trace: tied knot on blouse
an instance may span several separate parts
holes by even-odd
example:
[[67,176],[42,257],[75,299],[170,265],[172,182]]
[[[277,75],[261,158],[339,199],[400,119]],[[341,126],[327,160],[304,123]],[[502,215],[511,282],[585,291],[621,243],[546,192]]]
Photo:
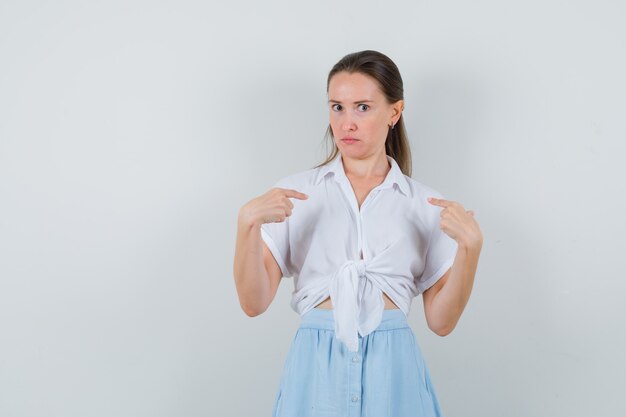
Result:
[[357,260],[350,260],[344,263],[330,278],[329,292],[333,305],[336,337],[347,345],[349,350],[354,352],[358,351],[358,335],[365,336],[377,328],[381,321],[384,308],[384,301],[382,297],[382,292],[377,281],[385,278],[381,273],[376,271],[376,257],[368,261],[363,259]]

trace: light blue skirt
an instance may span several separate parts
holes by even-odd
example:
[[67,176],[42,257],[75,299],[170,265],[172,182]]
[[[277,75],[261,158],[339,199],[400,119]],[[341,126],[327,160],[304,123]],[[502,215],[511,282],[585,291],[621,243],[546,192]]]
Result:
[[359,335],[359,352],[350,352],[347,347],[334,337],[334,325],[333,310],[314,308],[301,317],[301,323],[292,341],[282,373],[272,412],[273,417],[441,417],[441,411],[428,370],[415,336],[402,311],[398,309],[384,309],[382,321],[376,330],[364,337]]

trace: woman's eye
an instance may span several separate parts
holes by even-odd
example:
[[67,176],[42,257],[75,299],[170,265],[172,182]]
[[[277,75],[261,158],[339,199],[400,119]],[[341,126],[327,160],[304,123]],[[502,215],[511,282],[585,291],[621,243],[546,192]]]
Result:
[[[334,104],[330,107],[334,110],[341,111],[342,109],[340,104]],[[369,107],[369,105],[365,104],[359,104],[359,106],[358,107],[363,111],[367,110]]]

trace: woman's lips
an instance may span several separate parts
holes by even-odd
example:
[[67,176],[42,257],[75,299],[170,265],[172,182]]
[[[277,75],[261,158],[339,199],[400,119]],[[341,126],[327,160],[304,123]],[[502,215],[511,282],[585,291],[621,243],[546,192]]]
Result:
[[342,142],[349,144],[351,144],[359,141],[357,140],[359,139],[342,139]]

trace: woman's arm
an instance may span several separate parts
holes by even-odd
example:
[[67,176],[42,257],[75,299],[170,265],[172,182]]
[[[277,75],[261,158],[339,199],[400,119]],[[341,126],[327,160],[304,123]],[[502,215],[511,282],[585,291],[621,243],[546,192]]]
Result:
[[457,252],[452,266],[436,283],[422,294],[426,319],[428,326],[432,331],[440,336],[446,336],[454,329],[470,297],[482,244],[482,240],[474,243],[459,243]]
[[234,264],[234,276],[241,307],[247,315],[252,317],[263,313],[271,303],[274,298],[283,273],[278,263],[262,238],[261,227],[263,223],[284,223],[291,214],[294,206],[290,198],[304,200],[308,199],[308,195],[289,188],[273,187],[269,191],[245,204],[239,211],[237,237]]
[[261,237],[261,224],[250,221],[240,213],[237,223],[237,242],[235,248],[235,259],[233,267],[233,273],[241,307],[248,316],[253,317],[264,312],[269,304],[268,299],[272,298],[269,275],[265,267],[263,256],[263,241]]
[[246,314],[251,317],[261,314],[268,308],[275,296],[279,284],[282,277],[282,273],[278,264],[264,242],[261,237],[261,224],[253,221],[244,212],[240,211],[238,221],[237,239],[234,260],[234,278],[241,307]]
[[428,198],[431,204],[442,207],[440,229],[457,242],[457,251],[451,268],[431,287],[423,293],[424,308],[427,322],[430,329],[441,337],[450,333],[455,327],[469,299],[473,284],[483,240],[482,233],[475,218],[473,210],[466,210],[459,202],[435,198]]

